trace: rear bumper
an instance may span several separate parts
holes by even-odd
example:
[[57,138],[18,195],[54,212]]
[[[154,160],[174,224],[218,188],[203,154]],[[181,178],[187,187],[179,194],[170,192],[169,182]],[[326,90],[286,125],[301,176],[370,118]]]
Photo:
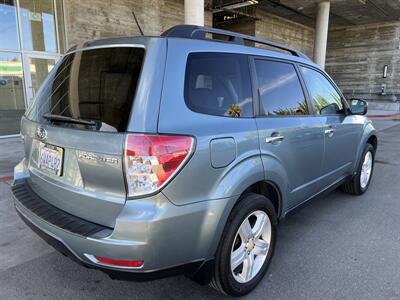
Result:
[[[28,205],[22,198],[21,193],[14,192],[19,189],[13,186],[13,193],[16,210],[23,220],[40,236],[56,249],[79,263],[91,268],[101,269],[113,278],[135,280],[149,280],[182,273],[191,274],[201,274],[212,262],[229,209],[225,209],[232,203],[230,198],[208,201],[181,206],[174,206],[162,193],[146,198],[127,201],[124,207],[116,220],[114,228],[103,227],[88,234],[78,229],[71,230],[71,226],[59,225],[64,223],[39,212],[37,208]],[[143,260],[145,264],[139,268],[118,267],[113,265],[106,265],[92,258],[96,256],[126,261]],[[16,178],[15,185],[26,184],[29,188],[29,177]],[[32,197],[41,198],[28,188],[22,195]],[[89,222],[81,219],[82,222]]]
[[207,284],[211,279],[210,275],[208,271],[215,261],[213,259],[207,260],[202,260],[188,263],[181,265],[158,270],[138,272],[129,272],[107,268],[101,266],[86,262],[80,259],[61,241],[49,233],[42,230],[35,225],[24,215],[17,209],[17,213],[27,226],[29,227],[40,237],[56,250],[62,254],[68,257],[75,262],[85,267],[100,270],[106,273],[113,279],[139,281],[148,281],[181,274],[186,274],[190,275],[201,283]]

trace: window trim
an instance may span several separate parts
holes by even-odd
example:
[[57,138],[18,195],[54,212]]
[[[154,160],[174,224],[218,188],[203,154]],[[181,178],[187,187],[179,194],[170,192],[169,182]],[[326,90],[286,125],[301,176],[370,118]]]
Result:
[[[325,72],[320,69],[313,66],[302,63],[298,63],[297,65],[299,70],[300,75],[302,78],[308,96],[312,111],[315,117],[316,116],[345,116],[349,115],[349,110],[350,108],[346,98],[345,98],[343,94],[338,87],[334,82]],[[307,85],[305,80],[304,75],[301,69],[302,67],[310,69],[319,73],[331,84],[334,89],[339,95],[341,99],[341,102],[343,106],[344,112],[339,114],[317,114],[314,108],[310,91]]]
[[[311,117],[315,116],[314,112],[311,105],[308,92],[304,83],[296,62],[288,60],[278,58],[268,57],[256,55],[249,56],[251,63],[250,67],[251,67],[253,94],[256,95],[256,100],[254,100],[257,105],[257,110],[254,111],[256,118],[298,118]],[[307,106],[308,110],[308,114],[304,115],[267,115],[263,114],[262,109],[262,104],[261,96],[259,92],[259,86],[256,68],[255,64],[256,60],[269,61],[278,62],[292,65],[298,77],[300,84]]]
[[[253,82],[251,66],[249,60],[251,55],[243,53],[231,52],[227,52],[205,51],[192,51],[187,53],[185,64],[184,72],[183,93],[183,99],[186,107],[192,112],[198,114],[209,116],[220,117],[234,119],[254,119],[256,116],[256,109],[259,109],[256,106],[256,98],[253,87]],[[217,54],[232,55],[241,56],[248,60],[246,64],[249,74],[248,74],[250,82],[250,88],[253,112],[252,115],[244,117],[235,117],[208,113],[196,111],[191,108],[187,103],[186,94],[186,83],[188,68],[189,59],[192,54]]]

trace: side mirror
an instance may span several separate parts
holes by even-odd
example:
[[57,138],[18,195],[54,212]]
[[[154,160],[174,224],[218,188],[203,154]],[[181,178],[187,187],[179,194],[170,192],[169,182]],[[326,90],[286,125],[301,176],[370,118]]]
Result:
[[368,105],[367,101],[360,99],[351,99],[350,102],[350,109],[352,114],[355,115],[366,115],[368,110]]

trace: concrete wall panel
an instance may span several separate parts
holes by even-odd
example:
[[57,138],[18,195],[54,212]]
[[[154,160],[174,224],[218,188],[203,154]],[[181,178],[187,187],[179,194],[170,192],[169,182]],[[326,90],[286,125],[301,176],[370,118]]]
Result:
[[[327,65],[326,69],[341,88],[346,96],[360,97],[372,100],[391,100],[395,96],[400,97],[400,23],[392,23],[388,24],[378,24],[354,26],[337,28],[330,30],[328,40]],[[388,71],[387,78],[383,78],[383,71],[384,65],[388,65]],[[386,96],[381,96],[381,85],[386,84]]]
[[[131,12],[133,9],[143,30],[146,35],[158,35],[172,26],[184,23],[184,0],[92,0],[88,1],[76,0],[65,0],[66,27],[68,44],[68,48],[76,44],[89,40],[123,36],[140,35]],[[212,26],[212,15],[210,11],[205,11],[205,26]]]
[[298,49],[307,54],[311,58],[313,57],[314,39],[314,29],[298,23],[293,22],[289,20],[258,10],[257,13],[257,17],[261,19],[256,21],[255,32],[256,36],[272,40]]

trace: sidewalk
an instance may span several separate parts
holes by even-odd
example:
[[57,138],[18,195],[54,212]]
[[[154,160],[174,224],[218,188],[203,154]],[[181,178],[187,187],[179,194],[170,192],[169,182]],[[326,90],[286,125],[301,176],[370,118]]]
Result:
[[19,163],[23,157],[23,144],[21,138],[16,137],[10,138],[0,139],[0,182],[11,182],[13,178],[13,170],[15,165]]

